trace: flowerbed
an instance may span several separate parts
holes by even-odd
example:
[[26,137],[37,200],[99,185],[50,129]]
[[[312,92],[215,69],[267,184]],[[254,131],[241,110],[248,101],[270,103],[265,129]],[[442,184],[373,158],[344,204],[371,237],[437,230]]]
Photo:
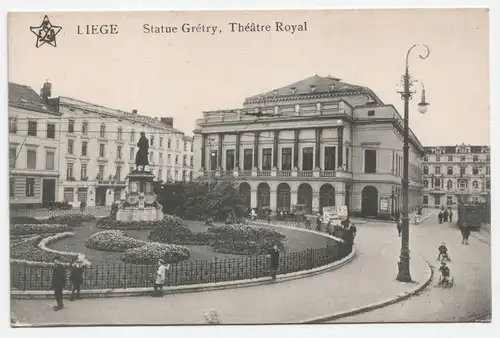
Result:
[[10,250],[10,255],[11,259],[15,259],[22,260],[38,262],[52,262],[55,257],[59,257],[62,262],[69,263],[73,260],[73,257],[62,255],[61,254],[43,250],[38,246],[41,241],[45,238],[50,237],[47,235],[40,235],[39,237],[30,241],[23,242],[18,245],[11,245]]
[[151,221],[119,221],[115,220],[110,217],[104,217],[98,220],[96,224],[98,228],[113,230],[150,230],[163,225],[180,226],[183,224],[182,219],[176,216],[169,215],[165,215],[163,220]]
[[64,224],[10,224],[10,235],[22,235],[41,234],[45,234],[65,232],[69,230],[68,226]]
[[210,245],[210,238],[204,233],[195,233],[191,231],[191,230],[176,223],[163,223],[152,230],[149,235],[148,239],[154,242],[175,244],[194,245]]
[[260,228],[255,228],[243,225],[223,225],[209,228],[206,232],[206,236],[210,238],[210,245],[214,252],[226,253],[242,255],[250,255],[267,254],[276,244],[280,250],[284,249],[283,241],[286,237],[274,229]]
[[43,223],[43,222],[33,217],[25,216],[14,216],[10,218],[10,224],[39,224]]
[[127,263],[140,264],[155,264],[159,259],[163,259],[165,262],[172,263],[176,263],[189,258],[190,254],[189,250],[185,247],[177,245],[171,244],[149,243],[145,245],[127,250],[122,257],[121,260]]
[[129,249],[139,247],[147,244],[148,242],[136,239],[129,237],[127,237],[125,232],[120,230],[108,230],[99,232],[89,237],[85,242],[86,247],[92,249],[104,251],[119,252],[123,252]]
[[83,222],[87,222],[95,220],[96,218],[95,216],[91,214],[78,213],[76,214],[68,214],[56,216],[53,216],[45,220],[44,222],[48,224],[65,224],[71,227],[80,226]]

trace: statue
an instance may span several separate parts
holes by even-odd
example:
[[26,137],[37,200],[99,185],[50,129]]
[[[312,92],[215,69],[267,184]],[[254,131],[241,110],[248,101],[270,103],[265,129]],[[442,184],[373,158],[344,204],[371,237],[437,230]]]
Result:
[[141,132],[141,136],[137,144],[138,148],[136,155],[135,163],[137,167],[138,172],[139,171],[141,166],[142,166],[142,171],[146,171],[145,170],[146,165],[149,165],[148,157],[149,151],[148,153],[149,147],[149,140],[145,137],[145,132]]

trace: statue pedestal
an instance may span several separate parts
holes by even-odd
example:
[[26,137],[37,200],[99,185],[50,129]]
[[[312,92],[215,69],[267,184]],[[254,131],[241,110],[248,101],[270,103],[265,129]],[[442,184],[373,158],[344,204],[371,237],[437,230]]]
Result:
[[147,171],[135,171],[127,176],[128,184],[128,191],[124,202],[121,203],[116,215],[116,220],[121,221],[152,221],[164,219],[163,218],[162,206],[157,201],[153,189],[154,174]]

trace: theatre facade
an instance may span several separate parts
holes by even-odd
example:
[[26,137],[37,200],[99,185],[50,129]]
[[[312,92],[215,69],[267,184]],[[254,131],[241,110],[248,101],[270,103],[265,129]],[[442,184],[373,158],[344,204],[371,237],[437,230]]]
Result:
[[[291,209],[296,205],[303,206],[311,213],[317,213],[323,206],[346,205],[351,214],[362,214],[366,216],[392,215],[402,208],[403,142],[403,120],[393,105],[383,103],[373,91],[366,87],[345,83],[331,76],[323,77],[316,75],[293,84],[245,99],[242,108],[203,112],[203,117],[197,120],[194,139],[195,161],[194,171],[199,179],[212,180],[235,180],[248,207],[255,208],[269,208],[274,211],[282,209]],[[410,208],[417,208],[421,203],[421,161],[424,155],[423,148],[416,136],[410,131]]]

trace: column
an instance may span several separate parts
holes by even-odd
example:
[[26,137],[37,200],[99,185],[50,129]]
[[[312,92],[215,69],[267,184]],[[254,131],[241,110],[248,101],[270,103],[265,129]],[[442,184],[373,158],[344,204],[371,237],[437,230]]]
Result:
[[339,127],[338,128],[338,163],[337,167],[343,167],[343,147],[344,149],[343,140],[343,126]]
[[206,134],[202,134],[201,141],[202,141],[201,148],[201,167],[204,171],[206,168]]
[[313,192],[312,199],[312,209],[313,213],[316,213],[320,211],[320,199],[319,192]]
[[254,134],[254,162],[253,167],[258,167],[259,161],[259,139],[260,131],[255,131]]
[[273,154],[273,163],[272,168],[278,168],[278,148],[279,136],[279,132],[280,131],[276,130],[274,131],[274,135]]
[[277,208],[277,191],[272,189],[270,191],[270,207],[273,212],[275,212]]
[[293,167],[295,167],[299,168],[298,161],[298,154],[299,148],[298,150],[299,140],[299,129],[295,129],[294,132],[294,146],[293,163]]
[[218,134],[218,150],[217,154],[218,158],[218,167],[221,168],[222,168],[222,152],[223,148],[222,147],[224,136],[224,135],[225,134],[222,133]]
[[291,190],[290,199],[291,197],[291,207],[293,207],[293,206],[298,204],[298,191],[296,190]]
[[236,134],[236,146],[235,157],[236,157],[235,161],[235,165],[238,169],[242,169],[240,167],[240,138],[241,134],[242,133],[238,132]]
[[315,151],[315,167],[317,168],[321,168],[320,165],[320,142],[322,130],[321,128],[316,128],[315,131],[316,140]]
[[251,202],[250,200],[251,206],[251,208],[257,208],[257,189],[252,188],[250,193],[251,197]]
[[345,201],[345,191],[337,191],[336,189],[335,194],[335,204],[336,206],[340,206],[344,205]]

